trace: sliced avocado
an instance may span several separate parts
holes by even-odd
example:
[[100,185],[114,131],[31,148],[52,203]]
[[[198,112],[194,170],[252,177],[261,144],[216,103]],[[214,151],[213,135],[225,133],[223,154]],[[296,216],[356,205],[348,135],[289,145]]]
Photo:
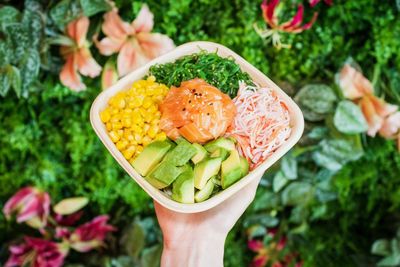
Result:
[[194,203],[194,174],[193,170],[189,165],[178,177],[174,182],[172,186],[172,199],[181,203],[185,203],[187,204]]
[[137,158],[133,161],[132,165],[138,173],[139,172],[142,176],[146,176],[152,168],[153,168],[161,161],[164,156],[172,146],[170,141],[155,141],[146,146]]
[[195,143],[192,144],[192,145],[197,151],[196,153],[191,159],[194,164],[196,164],[203,160],[207,155],[207,151],[204,147],[199,144]]
[[220,169],[221,163],[221,158],[212,158],[208,159],[205,159],[194,166],[194,183],[196,188],[201,190],[202,189],[203,189],[207,182],[212,176],[217,175]]
[[168,185],[156,179],[151,176],[148,176],[144,178],[153,186],[158,189],[162,189],[168,186]]
[[182,168],[174,166],[171,162],[166,161],[162,161],[162,162],[152,169],[148,176],[144,177],[149,181],[153,181],[154,184],[156,182],[152,180],[156,180],[167,186],[168,186],[184,171]]
[[242,177],[246,176],[248,174],[249,170],[249,164],[246,158],[245,158],[241,156],[240,157],[240,163],[242,171]]
[[211,153],[210,157],[213,158],[219,157],[223,162],[229,155],[229,151],[225,149],[221,148],[217,148],[214,152]]
[[231,139],[220,137],[222,138],[219,138],[206,144],[204,147],[208,152],[212,153],[219,148],[222,148],[229,151],[235,150],[235,144]]
[[212,193],[214,188],[214,184],[213,179],[210,179],[206,184],[203,189],[200,190],[196,192],[194,198],[196,202],[200,202],[204,201],[210,197]]
[[238,180],[242,177],[243,177],[242,173],[242,169],[240,157],[237,151],[236,150],[232,150],[229,157],[224,161],[222,162],[221,167],[221,185],[223,189],[227,188]]
[[212,177],[211,179],[216,186],[220,187],[221,185],[221,180],[219,175]]
[[190,143],[184,139],[182,138],[181,138],[177,140],[178,143],[176,147],[169,151],[163,160],[163,161],[167,161],[171,163],[175,166],[182,166],[186,164],[197,152],[197,149]]

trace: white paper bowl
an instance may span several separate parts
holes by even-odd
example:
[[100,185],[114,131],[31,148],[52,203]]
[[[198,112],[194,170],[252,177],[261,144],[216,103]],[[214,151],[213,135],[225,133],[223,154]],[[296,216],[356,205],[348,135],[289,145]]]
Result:
[[[297,143],[302,134],[304,126],[304,119],[301,111],[295,102],[287,95],[273,82],[260,71],[234,52],[226,47],[216,43],[208,42],[191,42],[180,46],[170,52],[151,61],[144,66],[132,72],[120,80],[113,86],[99,94],[93,103],[91,108],[90,115],[91,124],[98,136],[109,151],[117,161],[130,176],[156,201],[168,209],[184,213],[194,213],[204,211],[213,208],[239,191],[254,179],[261,175],[273,164],[277,161]],[[100,112],[105,109],[110,98],[120,91],[130,88],[134,81],[142,79],[148,72],[150,66],[160,63],[172,62],[183,56],[192,54],[200,51],[205,50],[211,52],[217,52],[222,57],[233,57],[242,70],[248,73],[251,77],[253,81],[263,86],[267,86],[274,89],[281,97],[287,106],[290,112],[292,132],[289,138],[277,151],[254,170],[233,185],[207,200],[201,203],[187,204],[179,203],[171,199],[163,192],[155,188],[149,183],[139,174],[135,170],[116,147],[109,137],[104,124],[100,118]]]

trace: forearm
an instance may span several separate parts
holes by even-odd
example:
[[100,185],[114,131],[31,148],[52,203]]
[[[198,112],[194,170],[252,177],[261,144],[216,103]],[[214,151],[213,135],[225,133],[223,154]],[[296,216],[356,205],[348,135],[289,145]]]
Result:
[[168,242],[164,242],[164,247],[161,260],[161,267],[188,267],[186,266],[195,267],[207,267],[211,266],[216,267],[223,267],[223,262],[224,250],[225,236],[214,235],[209,237],[200,236],[194,240],[189,239],[174,245],[168,244]]

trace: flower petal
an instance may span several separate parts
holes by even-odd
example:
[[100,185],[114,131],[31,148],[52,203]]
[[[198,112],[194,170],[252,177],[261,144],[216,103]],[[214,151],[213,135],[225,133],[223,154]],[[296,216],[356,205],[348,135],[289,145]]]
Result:
[[261,250],[264,246],[263,242],[262,241],[253,239],[254,240],[249,240],[248,243],[248,248],[252,251],[257,252]]
[[274,16],[276,8],[279,3],[279,0],[274,0],[268,1],[270,0],[264,0],[262,4],[261,3],[261,8],[263,12],[263,16],[266,23],[267,22],[272,28],[276,27],[277,23],[278,23],[276,17]]
[[124,44],[121,49],[117,59],[117,67],[119,76],[121,77],[134,70],[147,62],[148,60],[142,50],[137,41],[138,40],[131,39]]
[[162,34],[156,33],[140,33],[136,36],[142,49],[146,56],[150,59],[151,59],[155,58],[172,50],[175,48],[174,42],[167,36]]
[[103,69],[102,75],[101,78],[102,89],[104,90],[110,87],[114,84],[115,84],[118,79],[118,74],[116,69],[115,64],[113,60],[108,60]]
[[385,119],[381,128],[379,131],[380,135],[386,138],[395,138],[398,136],[400,136],[400,111],[398,111],[390,115]]
[[289,21],[283,24],[282,23],[282,28],[287,31],[289,31],[293,30],[301,25],[302,21],[303,21],[304,7],[302,4],[298,4],[298,9],[295,15],[289,23]]
[[369,97],[375,108],[375,109],[379,116],[384,117],[388,116],[388,115],[393,113],[396,112],[398,107],[395,105],[390,104],[386,102],[382,99],[375,96],[371,94]]
[[76,63],[79,71],[82,75],[87,76],[93,78],[99,75],[101,71],[101,67],[93,58],[89,49],[85,47],[80,49],[79,50],[75,55],[76,57]]
[[365,96],[361,99],[360,103],[361,109],[365,118],[367,121],[368,125],[368,129],[367,134],[370,136],[374,137],[381,127],[382,127],[383,121],[382,117],[378,115],[375,109],[374,105],[371,100],[369,96]]
[[81,209],[88,204],[88,198],[84,197],[73,197],[71,198],[67,198],[62,200],[56,204],[53,208],[54,212],[61,215],[69,215],[76,212]]
[[85,42],[88,29],[90,23],[88,18],[84,16],[81,17],[71,22],[67,25],[67,32],[68,36],[74,40],[77,44],[79,48],[80,47],[83,46]]
[[149,7],[145,4],[143,4],[139,13],[135,20],[132,23],[132,25],[136,31],[136,33],[143,32],[149,32],[153,29],[154,23],[154,17],[153,13],[149,10]]
[[338,83],[345,97],[352,100],[357,99],[362,97],[366,94],[373,94],[373,87],[370,81],[363,76],[360,72],[348,64],[345,64],[340,72],[339,76]]
[[321,1],[319,0],[309,0],[309,2],[311,6],[312,7],[313,7]]
[[318,14],[316,11],[313,15],[312,19],[310,20],[311,21],[305,24],[301,27],[302,30],[306,30],[310,29],[315,22],[318,16]]
[[21,189],[16,193],[8,200],[4,206],[3,211],[3,212],[8,219],[13,211],[14,212],[20,205],[24,205],[25,202],[35,194],[36,190],[32,187],[26,187]]
[[81,78],[77,71],[77,69],[74,62],[74,57],[75,56],[71,55],[67,57],[66,62],[62,69],[60,73],[60,80],[62,84],[70,88],[75,91],[80,91],[85,89],[86,88],[85,84],[82,83]]
[[125,39],[117,39],[109,37],[106,37],[101,40],[102,41],[96,41],[98,40],[94,39],[95,44],[101,54],[107,56],[111,55],[119,51],[120,51],[121,48],[125,41]]
[[104,17],[104,22],[102,26],[102,29],[103,33],[109,37],[116,39],[124,39],[130,34],[134,34],[135,32],[134,28],[129,25],[129,23],[124,22],[120,17],[117,12],[117,9],[113,9],[105,14]]

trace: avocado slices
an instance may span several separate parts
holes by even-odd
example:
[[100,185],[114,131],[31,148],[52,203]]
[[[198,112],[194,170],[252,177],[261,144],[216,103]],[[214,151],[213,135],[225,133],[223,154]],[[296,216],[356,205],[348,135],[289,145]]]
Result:
[[172,146],[171,142],[167,141],[156,141],[151,143],[147,146],[145,148],[139,156],[133,161],[132,165],[138,173],[142,175],[142,176],[146,176],[152,168],[153,168],[161,161],[164,156]]
[[170,194],[172,199],[178,202],[188,204],[196,203],[204,201],[208,199],[215,193],[232,185],[247,174],[249,171],[249,163],[245,158],[240,156],[238,152],[235,148],[235,140],[231,138],[219,138],[203,146],[196,143],[192,144],[183,138],[180,138],[173,142],[169,140],[161,141],[156,141],[148,145],[137,158],[133,161],[132,166],[152,185],[158,189],[169,189]]

